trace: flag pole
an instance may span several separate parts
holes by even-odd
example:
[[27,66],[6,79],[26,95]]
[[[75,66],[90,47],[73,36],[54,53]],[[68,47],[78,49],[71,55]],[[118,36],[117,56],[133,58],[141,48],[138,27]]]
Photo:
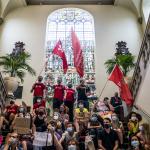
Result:
[[[46,61],[45,61],[44,65],[38,75],[39,76],[40,76],[45,67],[48,60]],[[37,81],[38,77],[37,77],[34,83]],[[49,56],[50,57],[52,54],[49,55]]]
[[92,108],[91,113],[93,113],[97,103],[100,101],[99,99],[101,96],[104,90],[105,89],[108,82],[108,79],[107,79],[103,88],[101,91],[99,96],[98,97],[98,101],[97,99],[96,104],[95,102]]
[[107,81],[106,81],[104,86],[102,90],[101,91],[100,95],[98,97],[98,102],[99,100],[99,99],[101,96],[104,90],[105,89],[108,82],[108,78]]

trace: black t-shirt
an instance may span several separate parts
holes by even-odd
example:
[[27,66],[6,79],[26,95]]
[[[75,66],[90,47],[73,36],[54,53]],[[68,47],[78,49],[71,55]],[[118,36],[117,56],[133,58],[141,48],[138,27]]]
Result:
[[110,102],[113,107],[115,107],[115,113],[117,113],[117,115],[120,111],[120,107],[117,107],[121,105],[122,105],[122,101],[120,97],[111,97],[111,98]]
[[102,144],[106,149],[107,150],[113,150],[113,149],[115,145],[115,141],[119,140],[118,139],[118,136],[116,132],[115,131],[111,129],[110,132],[111,133],[108,133],[104,130],[103,129],[100,133],[99,131],[98,139],[101,140],[102,140]]
[[38,116],[37,115],[34,121],[34,123],[36,127],[36,131],[38,132],[42,132],[46,131],[47,127],[45,122],[45,118],[41,119],[40,120]]
[[84,85],[81,86],[81,85],[77,87],[78,96],[78,100],[84,100],[82,101],[87,100],[87,96],[86,93],[89,92],[90,92],[90,88],[88,86]]

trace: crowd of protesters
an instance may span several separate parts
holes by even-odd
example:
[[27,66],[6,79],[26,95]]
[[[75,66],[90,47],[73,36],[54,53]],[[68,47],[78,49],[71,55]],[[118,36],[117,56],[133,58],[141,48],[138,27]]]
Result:
[[[130,150],[150,150],[150,128],[149,124],[145,123],[141,123],[142,118],[139,114],[135,112],[131,112],[128,117],[127,124],[127,129],[126,131],[123,124],[124,122],[122,101],[117,92],[116,92],[114,96],[110,98],[106,97],[102,100],[97,100],[93,105],[91,110],[89,107],[89,101],[88,96],[90,96],[90,88],[86,84],[84,80],[80,80],[80,84],[74,90],[71,83],[68,83],[67,87],[63,85],[61,79],[58,79],[56,85],[50,85],[54,90],[53,105],[52,107],[53,111],[53,115],[49,116],[47,112],[46,105],[45,94],[46,96],[46,86],[42,82],[42,76],[39,76],[37,82],[33,86],[31,90],[33,93],[33,106],[30,110],[24,103],[19,106],[15,104],[15,101],[11,100],[8,106],[6,106],[5,110],[0,118],[0,150],[119,150],[123,150],[125,132],[129,132],[127,136],[129,145],[127,149]],[[18,126],[18,118],[28,121],[29,123],[28,129],[22,130],[17,128]]]

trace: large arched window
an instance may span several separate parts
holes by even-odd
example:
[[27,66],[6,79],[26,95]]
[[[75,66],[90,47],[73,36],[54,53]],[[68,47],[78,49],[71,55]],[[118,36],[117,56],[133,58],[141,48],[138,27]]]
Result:
[[[46,59],[48,60],[46,65],[45,72],[46,78],[45,78],[47,82],[56,81],[58,77],[62,77],[63,81],[63,84],[67,84],[70,80],[75,87],[77,85],[79,81],[79,77],[74,67],[73,60],[73,55],[71,39],[71,30],[72,26],[77,35],[80,41],[82,49],[83,49],[84,61],[84,65],[85,75],[84,77],[91,85],[95,83],[95,65],[94,56],[95,42],[94,21],[93,17],[91,14],[84,10],[76,8],[63,8],[65,9],[60,9],[55,11],[50,15],[49,16],[47,21],[46,40]],[[68,72],[64,75],[63,73],[62,66],[62,62],[60,58],[56,56],[52,55],[52,51],[56,43],[59,39],[61,40],[63,47],[63,49],[65,52],[69,66]]]

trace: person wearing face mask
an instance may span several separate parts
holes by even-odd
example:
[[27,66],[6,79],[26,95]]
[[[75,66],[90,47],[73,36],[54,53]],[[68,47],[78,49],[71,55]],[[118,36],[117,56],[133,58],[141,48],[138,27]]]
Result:
[[150,148],[150,125],[146,123],[144,123],[139,126],[139,131],[136,135],[140,140],[140,142],[145,149],[145,150],[149,150]]
[[1,150],[17,150],[15,149],[20,150],[22,149],[20,144],[19,143],[18,134],[14,132],[12,133],[10,133],[6,139],[6,144],[3,146],[2,146]]
[[76,88],[78,94],[76,95],[78,95],[77,98],[78,101],[82,100],[85,108],[87,108],[89,111],[89,107],[88,96],[91,94],[90,89],[86,84],[85,86],[85,81],[86,80],[82,79],[81,78],[80,83]]
[[62,80],[60,78],[57,80],[57,84],[52,86],[52,87],[54,90],[53,105],[53,111],[55,109],[59,109],[62,104],[64,99],[65,87],[66,86],[62,85]]
[[78,106],[79,107],[75,109],[75,124],[77,131],[79,131],[79,127],[80,121],[82,124],[82,122],[86,124],[87,126],[89,119],[89,117],[90,113],[89,113],[87,108],[84,108],[84,106],[83,101],[79,101]]
[[53,117],[53,119],[57,124],[61,126],[62,131],[66,130],[65,129],[64,121],[63,123],[62,120],[60,117],[60,113],[58,112],[54,112]]
[[129,114],[129,118],[130,118],[128,122],[128,128],[129,132],[128,130],[128,135],[129,137],[138,132],[139,128],[139,123],[142,119],[140,115],[134,112],[132,112]]
[[42,132],[46,131],[47,125],[46,127],[47,123],[47,120],[45,116],[45,114],[43,110],[39,110],[37,116],[34,117],[33,121],[34,133],[35,131],[38,132]]
[[11,125],[11,129],[12,127],[14,130],[15,126],[16,118],[24,118],[24,117],[26,113],[26,111],[23,105],[22,105],[18,107],[17,114],[16,114],[14,119]]
[[61,105],[60,108],[59,113],[60,111],[60,116],[61,120],[64,124],[65,126],[69,121],[68,109],[65,105]]
[[64,98],[65,102],[64,101],[65,106],[69,108],[69,121],[72,122],[73,122],[73,108],[75,100],[75,91],[76,90],[72,89],[72,85],[70,82],[68,85],[68,88],[65,89],[65,94]]
[[133,150],[145,150],[142,146],[138,137],[134,135],[131,137],[130,144],[130,149]]
[[116,113],[114,113],[111,115],[112,125],[112,129],[113,129],[117,132],[121,146],[123,143],[123,135],[124,129],[123,124],[120,120],[119,122],[119,119]]
[[111,120],[109,118],[105,118],[104,121],[104,130],[103,128],[102,132],[99,132],[98,139],[98,145],[100,149],[105,150],[118,150],[119,145],[119,141],[118,137],[117,132],[112,129],[111,128]]
[[123,110],[121,109],[123,109],[122,105],[122,101],[118,94],[118,92],[115,92],[114,96],[112,97],[111,98],[110,103],[114,108],[114,112],[118,115],[119,119],[119,120],[123,119],[124,115],[123,114]]
[[38,109],[36,108],[44,107],[45,109],[45,100],[42,99],[42,97],[37,97],[37,99],[34,105],[33,106],[33,110]]
[[[2,136],[5,137],[6,137],[7,134],[12,131],[12,124],[15,117],[17,113],[18,107],[13,100],[11,100],[9,105],[7,106],[6,107],[4,111],[2,116],[0,118],[0,129],[2,132]],[[5,141],[5,138],[4,139]]]
[[68,123],[66,129],[65,133],[62,134],[62,139],[61,137],[60,142],[63,146],[65,150],[67,149],[69,140],[73,139],[77,141],[78,141],[78,135],[76,131],[75,133],[75,128],[72,123]]
[[42,76],[38,76],[38,81],[37,82],[33,84],[31,91],[31,94],[33,91],[33,103],[34,105],[37,101],[38,96],[39,97],[43,97],[44,99],[45,95],[45,91],[46,87],[44,83],[42,83],[43,77]]
[[[5,118],[6,119],[9,120],[10,116],[13,118],[15,118],[16,113],[17,115],[18,105],[15,104],[15,101],[11,100],[9,105],[7,106],[6,107],[3,113],[5,114]],[[3,117],[1,118],[0,127],[1,127],[3,121],[2,121],[4,118]]]
[[93,110],[97,109],[95,110],[99,112],[101,116],[107,114],[108,114],[114,111],[114,110],[113,106],[109,103],[109,98],[108,97],[104,97],[103,101],[98,100],[95,104],[94,103]]
[[92,114],[92,115],[88,123],[89,134],[92,138],[94,143],[95,148],[98,148],[98,142],[97,137],[98,139],[98,131],[99,133],[102,129],[103,124],[103,120],[102,117],[96,114]]
[[68,146],[67,150],[78,150],[78,142],[73,139],[72,139],[68,141]]

